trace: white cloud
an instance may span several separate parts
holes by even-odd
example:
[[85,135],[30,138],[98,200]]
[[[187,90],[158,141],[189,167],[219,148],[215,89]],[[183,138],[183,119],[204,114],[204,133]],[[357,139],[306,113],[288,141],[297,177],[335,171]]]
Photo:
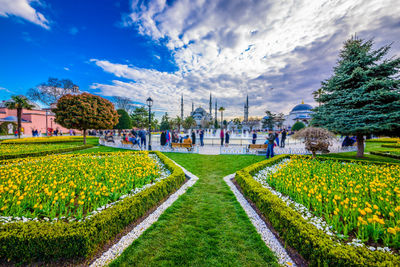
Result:
[[2,87],[0,87],[0,91],[4,91],[8,93],[14,93],[14,92],[6,88]]
[[67,67],[64,67],[64,70],[69,71],[71,70]]
[[[35,10],[31,5],[32,0],[0,0],[0,16],[6,16],[4,17],[15,16],[20,17],[31,22],[41,26],[46,29],[50,29],[49,22],[44,16],[43,14]],[[39,2],[38,0],[34,2]]]
[[328,78],[343,42],[356,32],[358,36],[376,37],[389,43],[395,40],[395,36],[400,34],[399,24],[391,24],[385,21],[398,21],[400,17],[400,7],[395,0],[312,1],[306,0],[298,1],[232,0],[228,1],[224,0],[207,1],[203,0],[178,0],[168,5],[166,0],[148,1],[132,0],[132,13],[122,21],[125,26],[136,27],[141,34],[151,37],[155,41],[164,41],[173,54],[178,70],[174,73],[168,73],[109,62],[105,60],[92,60],[102,69],[119,77],[132,80],[132,82],[124,82],[115,80],[110,84],[94,84],[92,88],[97,88],[106,94],[133,95],[140,99],[150,95],[166,109],[178,114],[179,108],[179,97],[182,92],[188,101],[185,107],[192,107],[189,101],[194,100],[197,107],[200,102],[204,107],[208,107],[209,90],[226,107],[227,116],[242,116],[245,95],[249,94],[252,115],[262,115],[266,109],[288,112],[292,106],[303,100],[313,103],[311,92],[319,87],[321,80]]

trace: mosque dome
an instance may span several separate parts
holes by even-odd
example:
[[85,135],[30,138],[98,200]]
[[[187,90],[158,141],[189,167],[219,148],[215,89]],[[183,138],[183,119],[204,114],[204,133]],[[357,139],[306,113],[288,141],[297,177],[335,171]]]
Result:
[[206,112],[203,108],[199,107],[200,108],[196,108],[193,113],[196,114],[201,114],[205,115],[206,113]]
[[303,104],[299,104],[294,107],[291,112],[307,111],[311,110],[313,107],[310,105],[302,103]]

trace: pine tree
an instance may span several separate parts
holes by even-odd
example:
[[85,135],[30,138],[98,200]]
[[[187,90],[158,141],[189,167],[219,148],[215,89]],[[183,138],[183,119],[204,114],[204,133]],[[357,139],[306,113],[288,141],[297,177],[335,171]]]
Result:
[[160,129],[161,131],[165,131],[170,129],[170,123],[168,113],[165,113],[162,118],[161,121],[160,125]]
[[117,125],[113,128],[117,129],[121,129],[119,130],[126,129],[131,129],[132,127],[132,123],[131,119],[129,115],[126,111],[127,110],[122,109],[118,109],[117,112],[119,116],[119,119]]
[[399,86],[400,82],[398,77],[400,66],[400,58],[383,59],[390,49],[390,45],[384,46],[376,50],[372,49],[373,44],[372,40],[365,41],[357,38],[352,38],[345,42],[343,49],[341,50],[337,64],[334,68],[334,73],[332,77],[322,83],[322,93],[316,100],[322,105],[314,109],[312,124],[318,126],[326,128],[336,133],[347,135],[354,135],[357,137],[358,157],[363,157],[364,153],[364,135],[374,134],[377,135],[393,135],[400,132],[400,95]]

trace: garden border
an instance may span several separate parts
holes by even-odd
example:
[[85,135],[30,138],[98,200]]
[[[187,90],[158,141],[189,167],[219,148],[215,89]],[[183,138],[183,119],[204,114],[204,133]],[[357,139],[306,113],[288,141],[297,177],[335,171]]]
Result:
[[[400,155],[396,155],[392,154],[392,155],[390,154],[386,154],[385,151],[371,151],[370,154],[386,157],[392,158],[400,160]],[[391,151],[386,151],[389,152]]]
[[185,182],[185,175],[182,169],[177,166],[166,156],[159,152],[153,151],[165,165],[165,167],[171,171],[171,175],[148,188],[133,196],[126,198],[109,208],[82,222],[76,221],[72,222],[68,222],[59,221],[54,223],[38,221],[20,222],[0,225],[0,259],[9,261],[30,262],[37,260],[44,261],[52,261],[60,259],[66,260],[70,259],[87,258],[92,255],[104,244],[123,230],[126,226],[139,219],[166,197],[177,190]]
[[20,158],[31,157],[37,157],[49,155],[53,154],[69,152],[74,151],[81,150],[94,147],[95,146],[90,144],[88,145],[84,145],[66,148],[57,149],[53,150],[48,150],[35,152],[25,153],[14,154],[4,155],[0,155],[0,160],[16,159]]
[[310,266],[387,266],[400,265],[400,257],[396,255],[391,254],[380,251],[371,251],[365,247],[355,247],[341,244],[333,240],[325,233],[306,221],[298,212],[289,207],[278,197],[265,188],[252,177],[256,172],[268,166],[270,166],[285,158],[289,157],[289,155],[281,155],[249,166],[237,172],[235,178],[244,195],[253,202],[263,215],[266,217],[282,239],[291,247],[297,250],[299,254],[309,261]]

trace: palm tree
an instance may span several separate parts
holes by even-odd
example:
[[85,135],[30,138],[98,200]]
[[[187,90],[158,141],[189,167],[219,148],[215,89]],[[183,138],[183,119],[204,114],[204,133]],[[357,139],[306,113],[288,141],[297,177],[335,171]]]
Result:
[[5,103],[5,107],[9,109],[16,109],[17,111],[17,124],[18,138],[20,138],[21,128],[22,114],[22,110],[25,109],[31,110],[34,106],[31,104],[30,104],[28,100],[25,96],[20,95],[18,96],[12,96],[10,100]]
[[197,125],[195,120],[192,116],[188,116],[188,118],[187,116],[183,122],[183,127],[186,129],[190,129],[195,126]]
[[324,90],[321,88],[320,88],[316,90],[312,93],[315,100],[315,101],[319,103],[319,107],[321,105],[321,101],[318,99],[324,94]]
[[223,112],[225,109],[225,108],[221,106],[218,110],[220,113],[221,111],[221,127],[223,127]]

